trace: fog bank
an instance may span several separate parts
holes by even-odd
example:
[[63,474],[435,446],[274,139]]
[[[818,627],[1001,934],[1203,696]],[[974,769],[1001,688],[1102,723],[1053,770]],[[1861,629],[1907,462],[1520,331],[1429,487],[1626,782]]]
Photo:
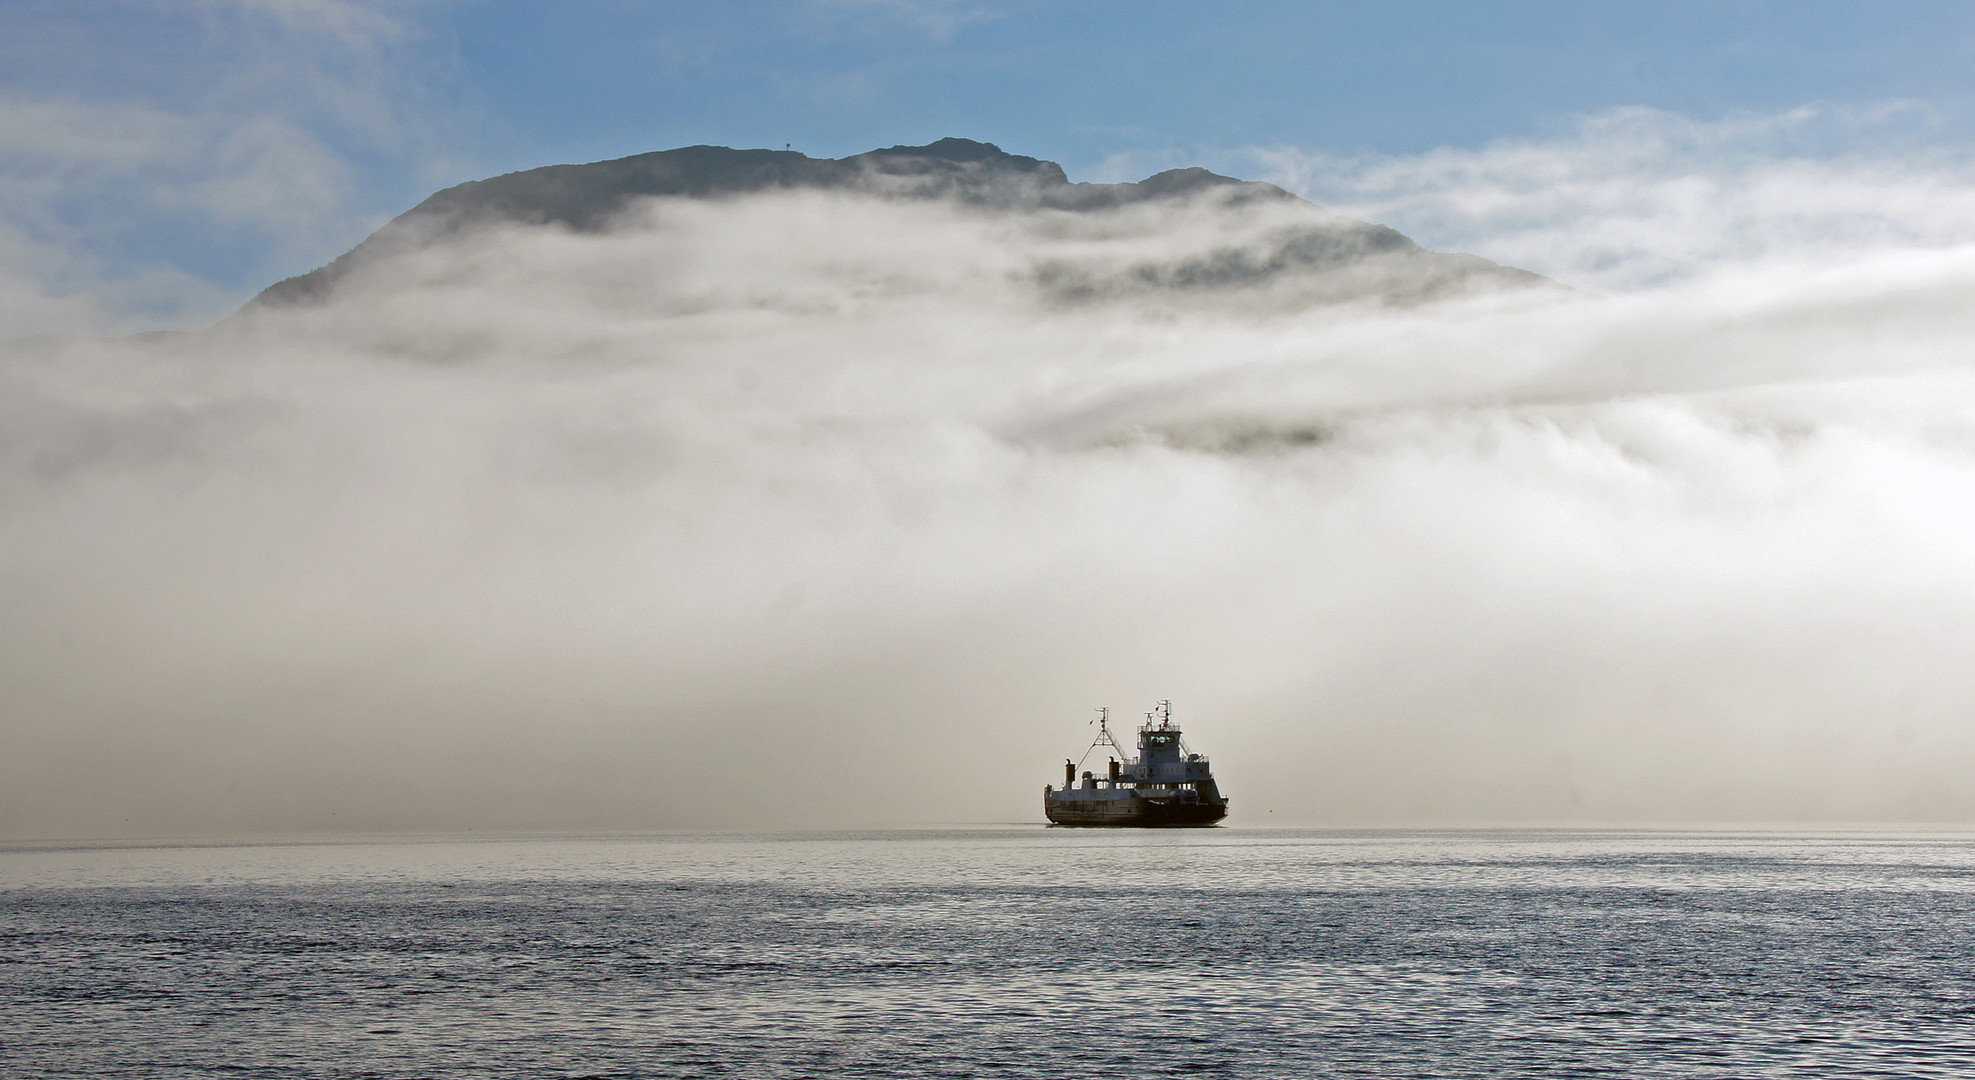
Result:
[[[1237,825],[1553,822],[1964,821],[1975,815],[1975,683],[1964,672],[1975,625],[1975,249],[1872,249],[1810,269],[1724,265],[1698,283],[1604,297],[1556,290],[1413,296],[1385,270],[1296,277],[1264,288],[1180,289],[1138,269],[1272,242],[1267,218],[1145,206],[1082,217],[808,193],[645,204],[609,233],[492,229],[367,269],[321,307],[253,311],[199,335],[14,343],[0,361],[0,833],[16,838],[409,830],[766,827],[1040,820],[1040,788],[1088,741],[1091,706],[1133,716],[1164,697],[1224,778]],[[1062,292],[1065,266],[1104,288]]]

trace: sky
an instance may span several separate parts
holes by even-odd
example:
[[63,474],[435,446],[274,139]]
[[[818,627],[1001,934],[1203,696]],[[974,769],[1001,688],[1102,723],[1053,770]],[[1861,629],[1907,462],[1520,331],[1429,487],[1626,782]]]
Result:
[[[1184,163],[1288,182],[1305,194],[1387,214],[1432,247],[1485,244],[1490,233],[1351,195],[1355,174],[1381,161],[1526,144],[1586,146],[1585,129],[1643,109],[1667,122],[1751,129],[1654,166],[1693,175],[1752,157],[1814,163],[1864,154],[1891,161],[1965,155],[1975,131],[1965,57],[1975,39],[1975,13],[1959,3],[1132,4],[824,0],[710,5],[616,0],[556,5],[450,0],[362,3],[345,0],[112,0],[87,5],[21,0],[0,9],[0,334],[202,326],[271,281],[318,266],[439,187],[505,171],[690,145],[785,146],[826,157],[957,134],[1060,162],[1078,179],[1131,179]],[[1351,176],[1281,166],[1310,158],[1356,163]]]
[[[1973,15],[1956,5],[1160,5],[832,3],[756,5],[210,2],[0,7],[0,839],[907,825],[1028,821],[1099,704],[1128,719],[1166,698],[1235,801],[1233,826],[1964,823],[1975,819],[1975,688],[1965,662],[1975,625],[1975,173],[1964,57]],[[812,192],[636,206],[604,232],[487,228],[368,266],[325,305],[225,318],[267,283],[321,265],[440,186],[510,170],[705,142],[839,155],[953,135],[985,139],[1107,182],[1192,163],[1280,184],[1342,214],[1549,276],[1561,286],[1415,304],[1315,288],[1161,293],[1140,270],[1270,252],[1287,230],[1345,228],[1314,206],[1195,199],[1082,217]],[[1050,293],[1064,266],[1111,286],[1084,302]]]

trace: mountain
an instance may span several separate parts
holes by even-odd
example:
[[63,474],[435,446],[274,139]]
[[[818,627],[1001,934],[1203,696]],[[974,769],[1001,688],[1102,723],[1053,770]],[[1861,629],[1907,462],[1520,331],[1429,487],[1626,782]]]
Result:
[[1548,278],[1469,255],[1431,252],[1389,227],[1335,215],[1275,185],[1223,176],[1198,167],[1169,170],[1135,183],[1072,183],[1058,163],[1011,154],[990,143],[948,137],[924,146],[895,146],[839,159],[816,159],[797,152],[694,146],[587,164],[548,166],[461,184],[439,191],[327,265],[271,285],[249,307],[309,306],[329,299],[342,279],[367,266],[481,228],[500,225],[557,226],[581,232],[606,232],[641,200],[653,198],[715,199],[791,190],[832,190],[886,199],[945,200],[991,211],[1096,214],[1148,203],[1170,204],[1184,214],[1200,203],[1209,212],[1263,208],[1292,219],[1259,239],[1219,244],[1172,259],[1139,262],[1120,275],[1059,263],[1037,267],[1036,283],[1058,301],[1088,301],[1130,290],[1196,291],[1246,287],[1351,272],[1312,294],[1315,301],[1372,297],[1400,303],[1479,291],[1549,285]]

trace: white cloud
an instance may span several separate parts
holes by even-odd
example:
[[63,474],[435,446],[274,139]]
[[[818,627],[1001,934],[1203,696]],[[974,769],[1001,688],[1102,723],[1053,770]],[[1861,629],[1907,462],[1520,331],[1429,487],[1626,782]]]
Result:
[[857,20],[876,19],[892,25],[903,25],[939,40],[949,40],[965,27],[1002,18],[1004,5],[967,0],[813,0],[814,9],[827,18],[835,20]]
[[144,232],[162,230],[188,239],[197,229],[267,247],[277,261],[348,240],[355,178],[339,155],[307,131],[273,118],[179,115],[144,106],[0,100],[0,230],[8,239],[0,254],[12,282],[0,299],[6,313],[0,336],[17,336],[53,330],[128,329],[215,318],[239,302],[236,295],[191,268],[177,265],[164,252],[131,253]]
[[[420,115],[415,65],[405,64],[406,27],[383,8],[321,0],[240,0],[149,10],[151,18],[191,20],[202,12],[209,50],[199,71],[172,73],[183,89],[169,101],[43,93],[19,86],[0,98],[0,230],[4,232],[0,338],[57,330],[110,330],[200,323],[217,317],[265,282],[328,259],[377,224],[374,184],[377,161],[428,156],[434,136]],[[359,169],[371,170],[371,184],[359,184]],[[133,56],[132,65],[170,61]]]
[[[1890,250],[1947,248],[1975,243],[1975,162],[1960,154],[1918,149],[1901,140],[1918,106],[1892,106],[1869,110],[1807,109],[1706,122],[1645,108],[1627,108],[1584,119],[1568,136],[1545,140],[1507,140],[1477,148],[1445,148],[1413,156],[1339,156],[1281,146],[1228,152],[1225,165],[1291,188],[1344,213],[1392,224],[1433,247],[1473,251],[1596,290],[1627,291],[1706,276],[1726,264],[1831,265]],[[1831,143],[1853,148],[1845,153],[1817,152]]]
[[205,7],[225,12],[235,12],[272,18],[292,30],[307,34],[328,34],[349,45],[370,49],[380,44],[402,40],[410,32],[405,23],[375,3],[359,3],[348,0],[202,0]]
[[1235,797],[1238,824],[1547,820],[1969,820],[1975,690],[1963,673],[1975,629],[1975,383],[1967,348],[1975,250],[1954,248],[1792,273],[1766,266],[1619,298],[1528,296],[1401,309],[1122,299],[1083,306],[1043,302],[1031,270],[1054,259],[1193,249],[1236,236],[1161,217],[1011,217],[809,195],[670,205],[615,235],[500,232],[354,278],[340,299],[160,342],[16,347],[0,367],[0,710],[11,718],[0,768],[0,817],[15,834],[393,828],[774,825],[1027,818],[1090,706],[1173,698]]

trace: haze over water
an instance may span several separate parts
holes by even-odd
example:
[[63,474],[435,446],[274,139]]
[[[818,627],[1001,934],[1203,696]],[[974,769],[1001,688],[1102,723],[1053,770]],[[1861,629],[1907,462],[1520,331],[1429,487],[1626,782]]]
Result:
[[1236,830],[1141,832],[982,829],[968,831],[203,847],[9,849],[0,853],[0,996],[9,1016],[4,1045],[9,1077],[343,1076],[636,1077],[1215,1075],[1246,1077],[1625,1076],[1629,1077],[1964,1076],[1975,1063],[1975,976],[1964,961],[1975,922],[1975,838],[1966,834],[1529,832],[1327,833]]
[[1975,620],[1975,375],[1967,350],[1975,248],[1716,270],[1701,280],[1609,297],[1556,288],[1405,302],[1405,280],[1354,266],[1245,287],[1172,287],[1160,273],[1276,257],[1282,232],[1320,210],[1203,196],[1088,214],[799,192],[636,204],[604,232],[495,226],[370,267],[322,306],[256,311],[195,336],[22,341],[0,351],[0,708],[0,831],[21,839],[450,830],[904,825],[1022,818],[1097,704],[1129,717],[1163,697],[1254,824],[1956,820],[1975,812],[1975,685],[1964,677]]

